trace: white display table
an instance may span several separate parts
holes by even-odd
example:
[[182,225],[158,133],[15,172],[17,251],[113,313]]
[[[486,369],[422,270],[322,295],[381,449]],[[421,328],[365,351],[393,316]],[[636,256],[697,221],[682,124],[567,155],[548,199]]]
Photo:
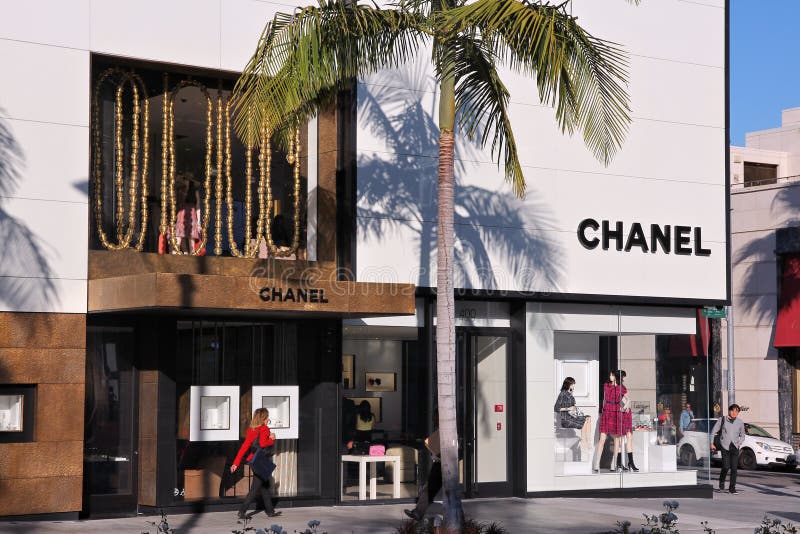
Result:
[[677,452],[676,445],[657,445],[657,431],[633,431],[633,451],[635,464],[643,472],[672,472],[677,471]]
[[[359,500],[366,500],[366,464],[370,463],[370,500],[376,499],[377,489],[377,462],[391,462],[394,464],[393,469],[393,473],[399,473],[400,456],[380,456],[358,455],[341,455],[341,486],[342,496],[344,493],[344,468],[345,462],[355,462],[359,464]],[[393,476],[393,498],[399,498],[400,494],[400,476]]]

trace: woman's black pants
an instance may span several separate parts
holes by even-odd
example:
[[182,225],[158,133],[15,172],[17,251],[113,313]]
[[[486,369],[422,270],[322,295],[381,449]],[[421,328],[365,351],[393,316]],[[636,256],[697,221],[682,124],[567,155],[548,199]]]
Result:
[[251,486],[247,495],[239,510],[239,514],[245,514],[250,504],[256,500],[259,492],[263,500],[265,512],[269,513],[273,513],[274,509],[271,496],[269,490],[269,482],[263,480],[255,474],[253,474]]
[[441,463],[437,461],[432,464],[428,479],[421,489],[415,507],[418,517],[423,517],[427,509],[432,502],[442,486],[442,476]]

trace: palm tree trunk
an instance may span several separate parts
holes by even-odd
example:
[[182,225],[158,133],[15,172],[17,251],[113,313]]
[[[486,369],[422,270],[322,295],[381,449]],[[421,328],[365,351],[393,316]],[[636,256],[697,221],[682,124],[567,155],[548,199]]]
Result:
[[462,509],[459,483],[458,446],[455,375],[455,337],[453,272],[454,234],[454,149],[455,85],[452,56],[447,56],[442,71],[439,122],[440,134],[439,151],[437,273],[437,323],[436,330],[439,427],[444,497],[444,523],[448,532],[461,533]]

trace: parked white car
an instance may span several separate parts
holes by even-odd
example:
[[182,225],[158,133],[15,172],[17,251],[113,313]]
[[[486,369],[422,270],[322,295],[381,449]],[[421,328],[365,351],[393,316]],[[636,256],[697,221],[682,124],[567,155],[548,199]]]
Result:
[[[795,470],[797,466],[797,458],[791,445],[775,438],[759,426],[745,422],[746,437],[739,456],[739,467],[743,469],[754,469],[758,466],[773,467],[779,467],[789,470]],[[718,419],[693,419],[676,446],[680,464],[691,466],[709,457],[710,450],[709,441],[709,434]],[[711,457],[712,461],[721,460],[721,454],[717,450]]]

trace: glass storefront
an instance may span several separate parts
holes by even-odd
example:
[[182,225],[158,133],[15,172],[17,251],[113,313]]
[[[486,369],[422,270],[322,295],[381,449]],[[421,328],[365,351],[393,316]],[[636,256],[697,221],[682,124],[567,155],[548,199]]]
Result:
[[[619,488],[708,484],[710,479],[709,450],[709,368],[700,332],[675,334],[674,325],[664,327],[668,334],[554,331],[553,438],[554,475],[565,479],[559,484],[566,489],[582,483],[589,487],[612,489]],[[687,312],[678,329],[687,330],[693,319]]]

